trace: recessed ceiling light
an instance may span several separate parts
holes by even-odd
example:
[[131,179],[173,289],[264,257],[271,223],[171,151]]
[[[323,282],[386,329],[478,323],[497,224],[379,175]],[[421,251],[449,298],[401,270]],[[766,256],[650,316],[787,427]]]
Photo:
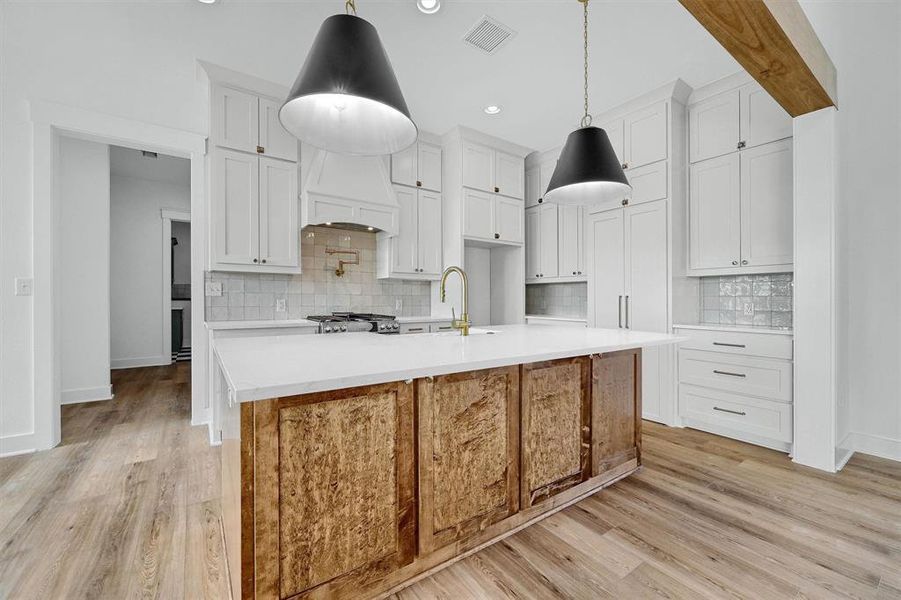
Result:
[[417,6],[419,10],[425,14],[433,14],[437,12],[440,8],[440,0],[417,0]]
[[199,0],[199,2],[206,4],[212,4],[216,2],[216,0]]
[[501,111],[501,107],[496,105],[488,105],[483,109],[486,114],[491,115],[495,115],[500,113]]

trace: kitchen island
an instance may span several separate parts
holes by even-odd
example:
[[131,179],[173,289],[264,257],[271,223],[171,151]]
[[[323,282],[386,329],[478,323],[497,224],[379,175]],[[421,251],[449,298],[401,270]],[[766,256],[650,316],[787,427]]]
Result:
[[455,332],[399,336],[362,333],[327,336],[285,336],[221,340],[214,349],[222,376],[221,402],[223,518],[231,583],[235,598],[374,598],[516,531],[637,470],[641,460],[641,348],[676,343],[680,338],[664,334],[568,327],[514,325],[475,330],[466,338]]

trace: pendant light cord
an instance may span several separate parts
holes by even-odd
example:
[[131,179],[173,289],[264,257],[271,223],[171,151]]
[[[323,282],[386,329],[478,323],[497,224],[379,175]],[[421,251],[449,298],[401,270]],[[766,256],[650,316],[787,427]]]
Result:
[[356,15],[356,11],[355,0],[346,0],[345,4],[346,14],[351,14],[351,11],[355,17]]
[[583,36],[584,44],[583,48],[584,56],[584,113],[581,122],[581,127],[584,128],[590,126],[592,121],[592,117],[589,113],[589,107],[588,103],[589,95],[588,88],[589,74],[588,51],[588,4],[589,0],[579,0],[583,5]]

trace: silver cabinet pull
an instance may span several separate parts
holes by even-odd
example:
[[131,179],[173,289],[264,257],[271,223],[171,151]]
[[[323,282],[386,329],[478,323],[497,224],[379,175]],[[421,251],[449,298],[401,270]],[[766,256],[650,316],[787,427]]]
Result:
[[746,412],[727,409],[716,406],[712,408],[717,411],[733,414],[741,416],[746,416]]
[[626,294],[625,299],[625,329],[631,329],[630,316],[630,296]]
[[423,330],[422,326],[417,328],[408,328],[407,331],[410,332],[422,332]]
[[716,346],[732,347],[739,348],[746,348],[745,344],[726,343],[718,342],[713,342],[712,344]]
[[734,377],[745,378],[746,374],[741,373],[737,373],[725,371],[718,370],[714,369],[713,373],[721,375],[731,376]]
[[742,265],[748,265],[748,260],[744,259],[741,262]]
[[621,294],[618,298],[618,327],[621,328],[623,327],[622,310],[622,305],[623,297]]

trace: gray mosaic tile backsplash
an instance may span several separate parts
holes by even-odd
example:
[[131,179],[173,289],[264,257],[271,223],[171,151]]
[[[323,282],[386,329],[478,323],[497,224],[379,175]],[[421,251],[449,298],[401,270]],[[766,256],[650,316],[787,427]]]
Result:
[[[374,233],[342,230],[322,227],[307,227],[301,233],[302,275],[212,272],[206,272],[206,281],[222,281],[222,296],[205,296],[205,313],[207,321],[240,320],[278,320],[303,318],[315,314],[327,314],[333,311],[352,310],[406,316],[426,316],[430,314],[430,282],[387,280],[376,279],[376,237]],[[340,278],[335,273],[339,259],[347,256],[326,256],[325,248],[351,248],[360,250],[360,265],[345,265],[345,274]],[[277,310],[279,300],[284,300],[285,310]],[[403,306],[396,309],[398,300]]]
[[791,328],[793,324],[793,275],[789,273],[776,274],[706,277],[701,279],[701,324],[721,324],[784,328]]
[[568,317],[586,318],[587,312],[587,283],[562,283],[532,284],[526,286],[526,315],[542,315]]

